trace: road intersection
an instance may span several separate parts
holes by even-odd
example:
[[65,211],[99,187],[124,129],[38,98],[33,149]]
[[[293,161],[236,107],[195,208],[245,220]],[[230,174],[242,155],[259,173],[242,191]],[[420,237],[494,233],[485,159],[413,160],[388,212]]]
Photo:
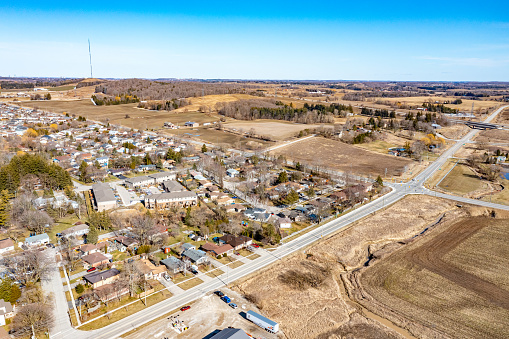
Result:
[[[363,205],[349,213],[335,219],[302,235],[295,239],[281,245],[274,250],[262,256],[224,274],[212,280],[207,281],[180,294],[172,297],[124,318],[112,324],[97,330],[89,331],[83,331],[70,327],[70,323],[66,324],[68,328],[63,330],[64,324],[58,326],[59,333],[52,331],[51,338],[71,338],[75,339],[88,338],[104,339],[117,338],[123,334],[152,321],[160,316],[185,304],[198,299],[208,293],[236,280],[251,274],[295,252],[305,250],[305,248],[321,238],[331,235],[355,222],[376,212],[398,201],[408,194],[424,194],[465,203],[478,205],[496,209],[509,210],[509,206],[502,205],[435,192],[424,187],[424,183],[452,157],[460,148],[474,137],[480,130],[472,130],[447,150],[434,162],[409,182],[397,184],[386,183],[392,190],[383,196]],[[489,123],[508,105],[499,108],[484,121]],[[56,308],[67,307],[67,303],[63,303]]]

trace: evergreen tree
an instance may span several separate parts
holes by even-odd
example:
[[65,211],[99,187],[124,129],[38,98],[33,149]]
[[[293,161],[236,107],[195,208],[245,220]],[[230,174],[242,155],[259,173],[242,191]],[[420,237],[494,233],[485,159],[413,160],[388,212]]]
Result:
[[376,182],[379,186],[383,186],[383,180],[380,175],[379,175],[376,180]]
[[202,153],[203,153],[207,152],[207,148],[206,144],[203,144],[201,149]]
[[283,171],[279,173],[277,181],[278,185],[280,183],[284,183],[288,181],[288,176],[286,172],[287,171]]
[[299,197],[298,193],[294,190],[292,189],[288,194],[283,201],[285,204],[290,205],[291,205],[299,201]]
[[96,244],[98,241],[98,236],[99,236],[97,228],[91,226],[86,238],[88,244]]
[[0,228],[4,228],[7,227],[9,217],[9,213],[10,203],[9,201],[11,197],[11,195],[8,190],[4,190],[0,192]]

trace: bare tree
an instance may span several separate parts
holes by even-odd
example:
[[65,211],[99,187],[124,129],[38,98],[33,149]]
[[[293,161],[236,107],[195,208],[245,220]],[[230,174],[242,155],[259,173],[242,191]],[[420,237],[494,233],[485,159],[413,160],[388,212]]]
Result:
[[18,337],[25,337],[31,334],[35,338],[37,333],[43,331],[49,331],[52,327],[54,323],[54,317],[50,305],[42,303],[33,303],[21,307],[17,312],[13,320],[12,328],[15,336]]
[[152,239],[152,237],[155,233],[155,222],[153,218],[147,215],[137,215],[131,219],[132,230],[141,245],[145,245],[149,244]]
[[21,282],[25,285],[33,285],[38,281],[46,278],[49,274],[53,263],[49,259],[43,252],[36,250],[26,250],[15,256],[6,259],[4,263],[7,267],[12,268],[17,280]]

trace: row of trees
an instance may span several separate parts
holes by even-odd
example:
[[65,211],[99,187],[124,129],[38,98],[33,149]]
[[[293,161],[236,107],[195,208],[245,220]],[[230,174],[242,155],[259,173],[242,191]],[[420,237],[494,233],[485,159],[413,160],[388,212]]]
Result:
[[131,95],[123,93],[121,94],[114,96],[116,97],[100,96],[92,95],[92,99],[96,105],[100,106],[103,105],[115,105],[132,103],[136,103],[140,101],[138,97],[135,95]]
[[155,110],[160,111],[160,110],[171,111],[185,106],[190,105],[190,101],[186,99],[171,99],[173,100],[159,101],[147,101],[141,102],[138,104],[138,108],[142,108],[151,110]]

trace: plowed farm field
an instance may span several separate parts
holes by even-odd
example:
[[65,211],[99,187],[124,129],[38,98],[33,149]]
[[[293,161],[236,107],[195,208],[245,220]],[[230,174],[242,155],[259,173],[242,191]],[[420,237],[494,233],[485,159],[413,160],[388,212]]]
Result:
[[433,230],[431,234],[412,242],[364,270],[359,276],[357,280],[363,288],[365,300],[362,304],[379,314],[388,314],[403,323],[416,323],[426,330],[413,332],[423,338],[449,337],[458,338],[507,338],[509,331],[509,242],[509,219],[478,216],[460,219]]

